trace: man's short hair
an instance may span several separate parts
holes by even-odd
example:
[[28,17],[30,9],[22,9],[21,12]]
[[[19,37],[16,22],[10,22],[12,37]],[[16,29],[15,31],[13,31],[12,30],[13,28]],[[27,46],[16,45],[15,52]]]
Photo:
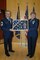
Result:
[[36,16],[36,13],[35,12],[31,12],[30,15],[35,14]]
[[11,11],[9,10],[5,10],[5,14],[6,12],[10,12],[11,14]]

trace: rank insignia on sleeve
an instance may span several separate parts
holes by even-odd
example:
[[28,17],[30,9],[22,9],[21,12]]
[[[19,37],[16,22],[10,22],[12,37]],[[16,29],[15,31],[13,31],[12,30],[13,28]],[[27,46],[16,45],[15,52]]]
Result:
[[3,26],[3,22],[1,22],[1,26]]

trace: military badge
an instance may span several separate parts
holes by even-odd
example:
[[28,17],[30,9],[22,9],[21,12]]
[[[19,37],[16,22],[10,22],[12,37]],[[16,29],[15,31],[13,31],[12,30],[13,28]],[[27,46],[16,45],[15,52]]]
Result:
[[32,21],[32,24],[36,23],[34,22],[36,21]]

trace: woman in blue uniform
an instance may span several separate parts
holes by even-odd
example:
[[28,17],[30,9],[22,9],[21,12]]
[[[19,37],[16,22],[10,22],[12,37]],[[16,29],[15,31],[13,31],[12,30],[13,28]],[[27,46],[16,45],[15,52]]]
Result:
[[39,21],[36,17],[36,13],[35,12],[31,12],[30,16],[31,14],[31,19],[29,19],[29,27],[27,35],[28,41],[28,52],[27,57],[28,55],[31,59],[34,55],[36,46],[36,44],[38,36],[38,31]]

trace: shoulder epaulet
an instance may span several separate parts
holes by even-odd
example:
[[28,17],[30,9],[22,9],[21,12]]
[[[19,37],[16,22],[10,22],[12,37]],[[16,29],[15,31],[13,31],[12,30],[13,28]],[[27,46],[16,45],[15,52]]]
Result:
[[4,21],[5,18],[4,18],[0,21]]
[[12,18],[9,19],[14,20]]
[[30,18],[29,21],[31,20]]

